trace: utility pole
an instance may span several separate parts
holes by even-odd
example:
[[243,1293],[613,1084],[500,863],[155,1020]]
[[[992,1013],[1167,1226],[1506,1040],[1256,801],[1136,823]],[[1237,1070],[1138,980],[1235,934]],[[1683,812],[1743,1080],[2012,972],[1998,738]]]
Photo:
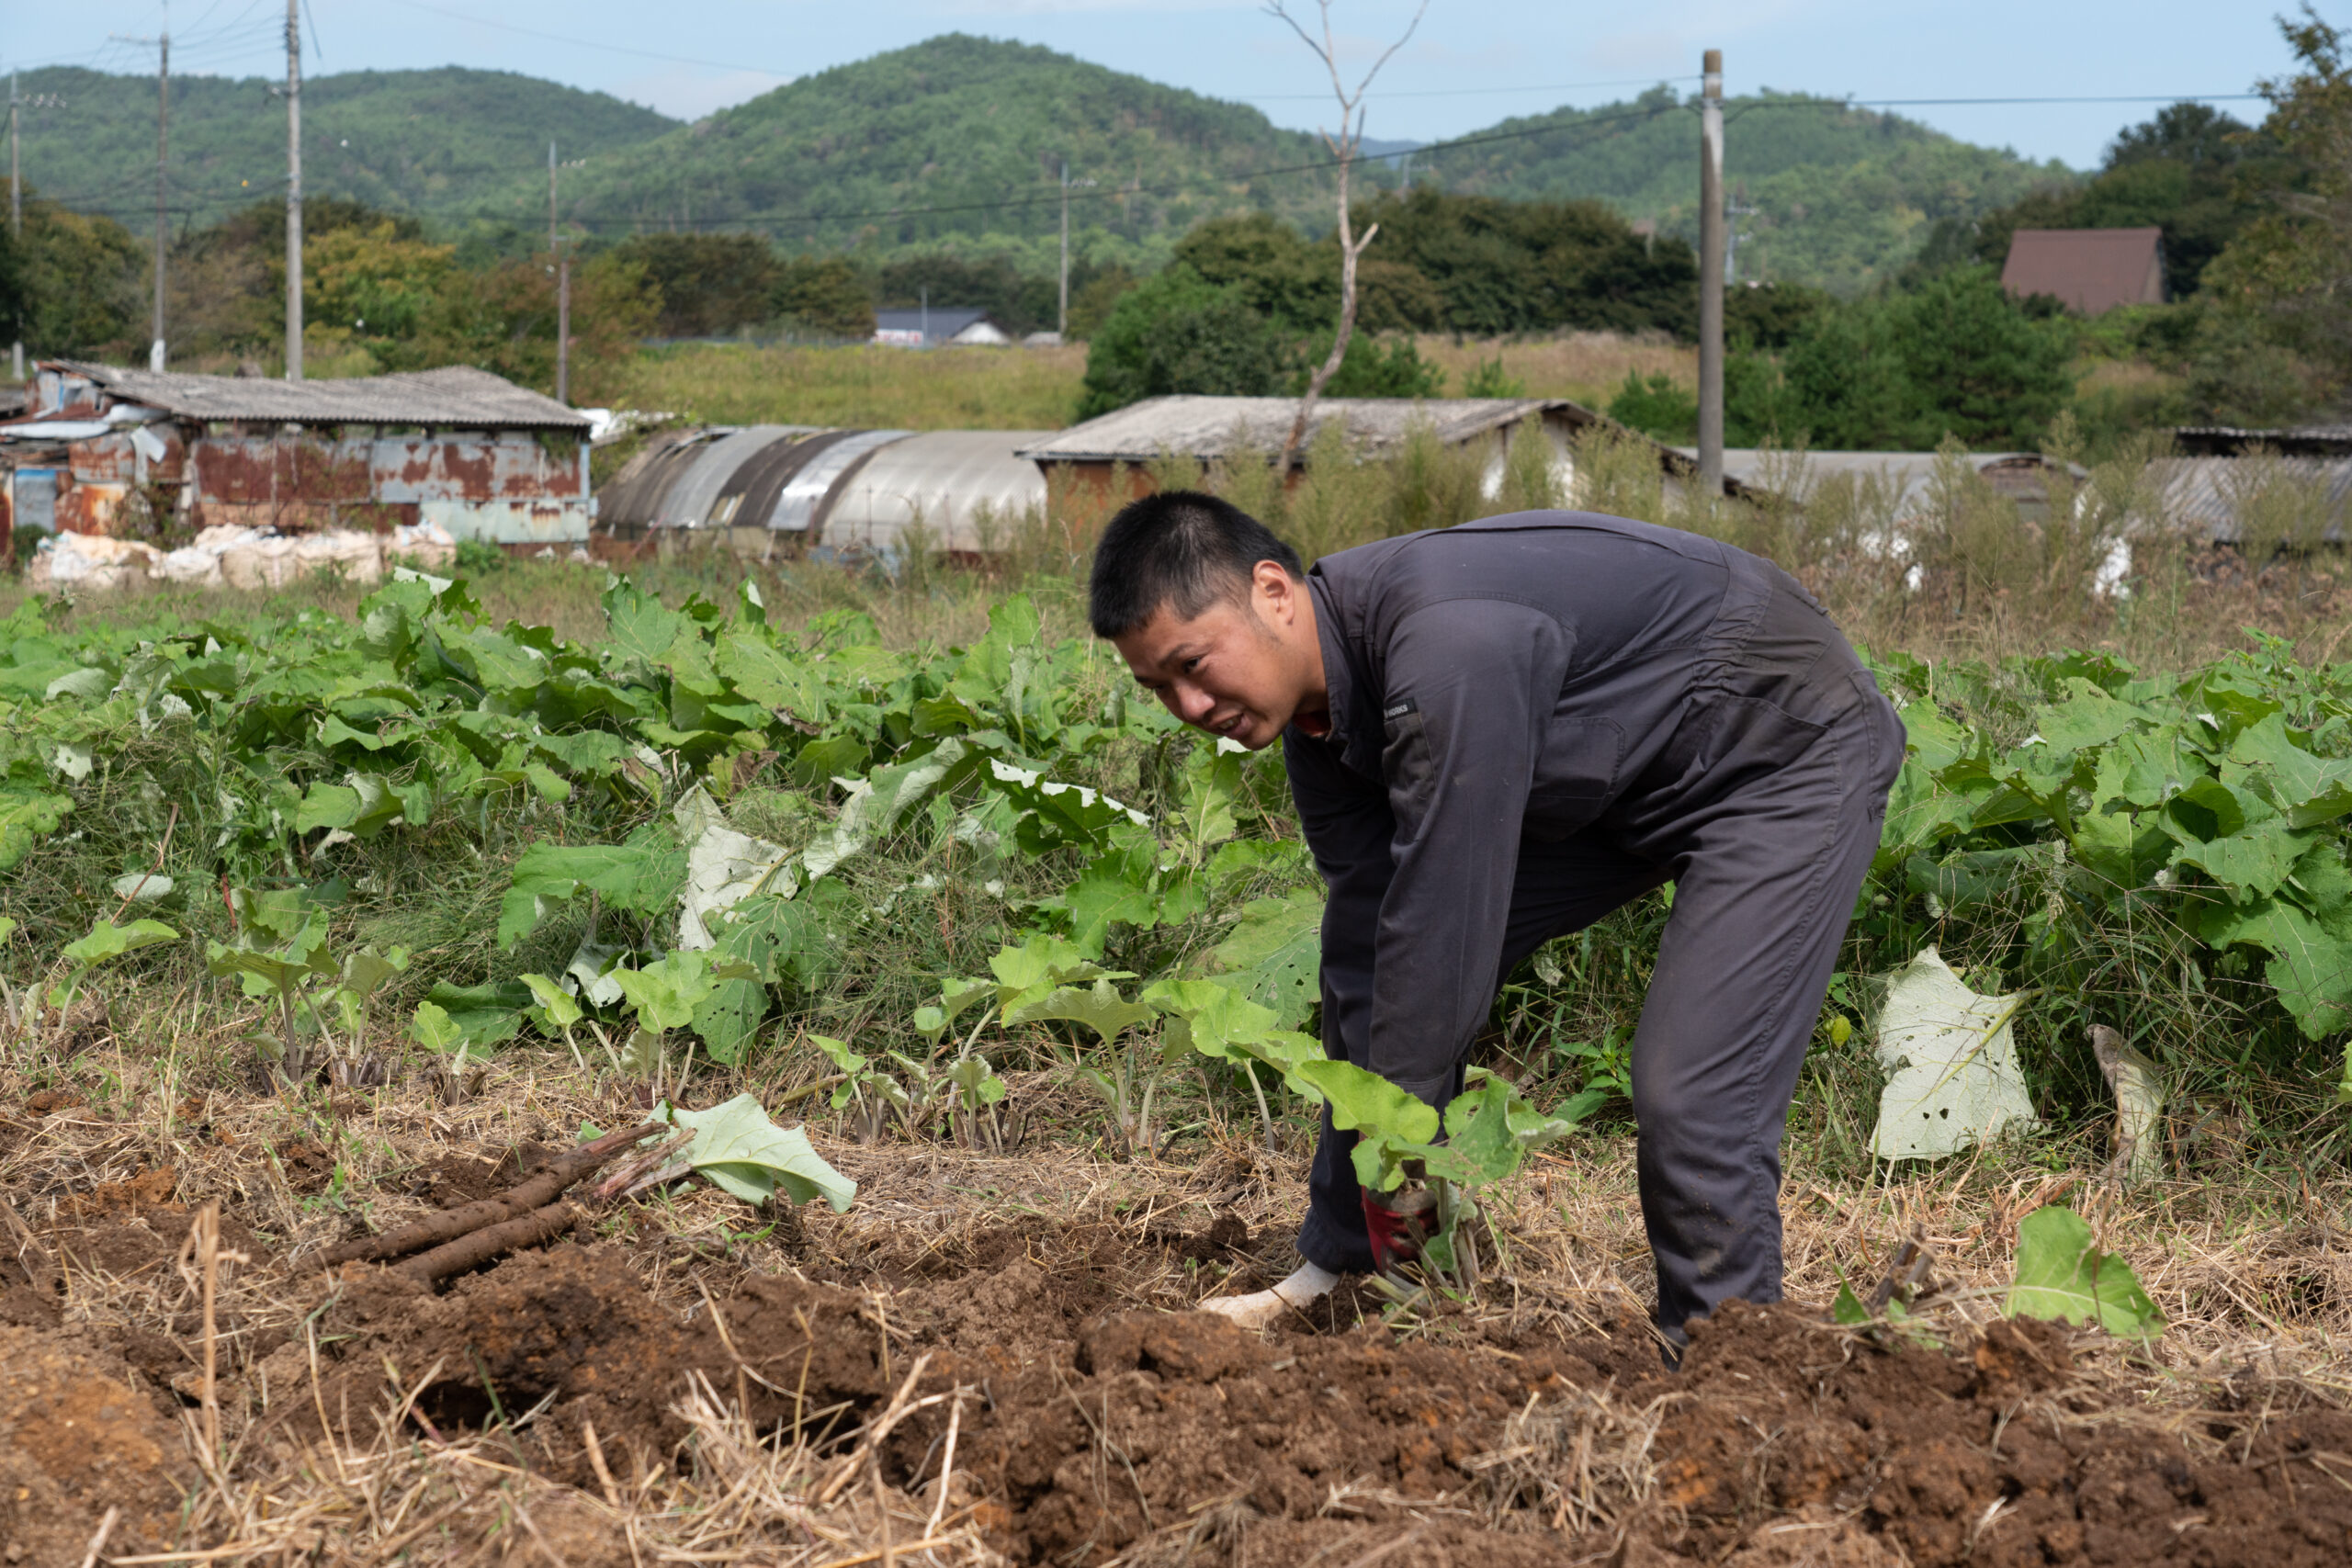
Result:
[[1704,51],[1701,120],[1702,130],[1698,428],[1700,489],[1708,505],[1722,495],[1724,470],[1724,336],[1725,231],[1723,189],[1722,51]]
[[165,1],[163,30],[154,38],[111,34],[113,41],[159,48],[159,71],[158,148],[155,175],[155,220],[153,265],[153,292],[149,370],[161,373],[165,362],[165,267],[168,239],[166,175],[167,167],[169,93],[168,0]]
[[168,6],[166,2],[159,40],[159,116],[154,253],[154,283],[150,370],[160,374],[165,367],[165,269],[168,236],[166,208],[166,180],[169,105],[169,54]]
[[288,0],[286,27],[288,183],[287,199],[286,378],[292,382],[303,380],[302,193],[300,155],[299,0]]
[[555,382],[555,400],[568,404],[568,359],[570,307],[568,257],[562,254],[558,231],[558,143],[550,140],[548,158],[549,191],[549,241],[551,256],[557,275],[557,344]]
[[[12,243],[21,247],[21,190],[18,127],[20,98],[17,86],[17,73],[11,70],[9,108],[10,174],[10,217]],[[25,378],[23,344],[20,337],[12,343],[12,378],[20,384]]]
[[1059,296],[1057,335],[1066,340],[1068,335],[1069,259],[1069,193],[1074,188],[1083,189],[1094,186],[1099,183],[1092,179],[1071,181],[1067,158],[1061,161],[1061,195]]
[[1738,283],[1740,276],[1737,269],[1737,253],[1742,243],[1754,237],[1752,233],[1743,233],[1737,226],[1737,219],[1761,215],[1761,209],[1745,203],[1741,198],[1744,194],[1744,184],[1742,189],[1728,201],[1725,208],[1728,220],[1726,227],[1725,277],[1726,288]]

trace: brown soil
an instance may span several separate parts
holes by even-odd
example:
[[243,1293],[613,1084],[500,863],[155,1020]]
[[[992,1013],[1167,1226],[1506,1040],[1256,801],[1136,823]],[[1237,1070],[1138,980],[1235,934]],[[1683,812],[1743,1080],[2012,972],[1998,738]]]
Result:
[[[260,1368],[289,1459],[320,1409],[374,1409],[387,1395],[385,1358],[418,1393],[416,1427],[431,1436],[492,1420],[552,1399],[534,1464],[591,1488],[583,1433],[592,1424],[616,1471],[639,1475],[677,1458],[684,1427],[671,1408],[692,1376],[743,1404],[762,1427],[854,1432],[928,1353],[919,1393],[967,1387],[958,1471],[981,1488],[999,1544],[1017,1562],[1100,1562],[1141,1542],[1188,1545],[1193,1562],[1340,1561],[1419,1528],[1408,1561],[1506,1565],[1615,1551],[1623,1563],[1849,1564],[2342,1563],[2352,1547],[2352,1416],[2332,1410],[2208,1409],[2172,1431],[2111,1401],[2071,1369],[2066,1331],[2004,1322],[1956,1349],[1872,1342],[1785,1309],[1734,1308],[1699,1330],[1681,1374],[1665,1373],[1638,1324],[1590,1341],[1560,1343],[1458,1330],[1401,1339],[1384,1327],[1249,1335],[1206,1314],[1107,1312],[1102,1272],[1136,1264],[1109,1235],[1074,1238],[1086,1262],[1047,1269],[1035,1229],[995,1232],[953,1273],[866,1292],[773,1275],[745,1277],[718,1308],[681,1321],[647,1295],[620,1247],[565,1246],[513,1258],[436,1296],[375,1269],[350,1268],[320,1334],[334,1346],[322,1400],[312,1400],[299,1345]],[[1621,1413],[1662,1401],[1649,1496],[1620,1495],[1578,1536],[1558,1494],[1577,1441],[1618,1440],[1577,1416],[1597,1396]],[[902,1422],[881,1456],[889,1483],[915,1492],[933,1475],[948,1411],[937,1405]]]
[[[1578,1338],[1541,1315],[1382,1324],[1375,1302],[1350,1293],[1263,1337],[1201,1314],[1137,1310],[1138,1302],[1193,1300],[1208,1278],[1246,1283],[1286,1266],[1283,1243],[1223,1213],[1205,1224],[1023,1222],[946,1232],[913,1224],[853,1228],[775,1221],[800,1273],[746,1270],[724,1234],[672,1235],[645,1206],[636,1234],[561,1242],[431,1290],[381,1268],[275,1260],[262,1212],[231,1209],[221,1240],[250,1261],[219,1306],[224,1432],[255,1478],[315,1468],[323,1424],[345,1454],[379,1449],[390,1419],[398,1445],[435,1444],[541,1412],[512,1438],[515,1458],[573,1492],[531,1516],[566,1563],[629,1562],[631,1544],[602,1507],[590,1434],[624,1494],[697,1463],[679,1403],[700,1388],[766,1432],[807,1437],[824,1472],[900,1389],[951,1397],[905,1416],[879,1451],[879,1480],[914,1498],[935,1482],[951,1415],[961,1423],[954,1498],[1018,1564],[1355,1562],[1519,1565],[1585,1560],[1632,1568],[1700,1562],[1739,1568],[2263,1563],[2267,1568],[2352,1562],[2352,1417],[2302,1385],[2226,1380],[2165,1414],[2142,1408],[2132,1388],[2076,1368],[2080,1336],[2040,1324],[1943,1325],[1943,1345],[1840,1330],[1794,1309],[1735,1306],[1697,1329],[1682,1371],[1665,1372],[1645,1326],[1630,1317]],[[123,1510],[107,1555],[217,1545],[172,1534],[192,1473],[182,1413],[193,1400],[201,1325],[175,1265],[198,1198],[163,1167],[54,1201],[38,1235],[57,1267],[16,1269],[0,1249],[0,1564],[76,1568],[107,1506]],[[497,1162],[446,1156],[414,1170],[410,1196],[460,1202],[514,1180],[533,1160],[522,1146]],[[63,1275],[107,1286],[68,1298]]]
[[16,1325],[0,1327],[0,1556],[12,1564],[79,1563],[107,1507],[121,1511],[109,1540],[110,1553],[169,1548],[184,1486],[194,1479],[184,1439],[154,1393],[143,1392],[125,1361],[79,1332]]

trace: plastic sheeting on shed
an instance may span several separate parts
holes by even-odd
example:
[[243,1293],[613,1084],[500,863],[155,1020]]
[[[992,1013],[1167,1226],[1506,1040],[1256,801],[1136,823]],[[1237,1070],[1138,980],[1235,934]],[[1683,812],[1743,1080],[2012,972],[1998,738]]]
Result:
[[691,468],[671,484],[655,520],[659,526],[697,528],[718,520],[712,515],[736,471],[779,440],[788,441],[807,433],[807,428],[767,424],[740,428],[707,445]]
[[694,466],[707,445],[723,432],[688,431],[659,434],[624,465],[620,472],[606,482],[597,496],[598,525],[605,530],[649,527],[661,513],[661,506],[671,486]]
[[820,530],[837,486],[876,449],[911,435],[910,432],[900,430],[869,430],[849,434],[820,451],[786,482],[766,525],[770,529],[813,534]]
[[1054,434],[1035,431],[937,431],[913,434],[881,446],[841,485],[818,520],[818,536],[828,547],[888,550],[906,529],[920,522],[934,547],[967,552],[1005,547],[1007,531],[1033,508],[1042,509],[1046,501],[1046,484],[1036,464],[1015,456],[1016,450]]

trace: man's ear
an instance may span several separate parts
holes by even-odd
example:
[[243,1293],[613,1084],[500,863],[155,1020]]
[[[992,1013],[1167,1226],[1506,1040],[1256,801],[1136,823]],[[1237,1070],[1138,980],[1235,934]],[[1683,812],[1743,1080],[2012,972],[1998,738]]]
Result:
[[1295,617],[1297,594],[1302,585],[1287,572],[1280,563],[1271,560],[1261,560],[1254,566],[1252,575],[1254,595],[1263,603],[1266,612],[1278,625],[1288,626]]

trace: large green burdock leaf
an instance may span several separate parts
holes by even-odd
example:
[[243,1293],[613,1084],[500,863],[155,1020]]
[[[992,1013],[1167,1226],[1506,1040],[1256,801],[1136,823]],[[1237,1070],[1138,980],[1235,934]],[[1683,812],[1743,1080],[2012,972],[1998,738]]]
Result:
[[322,827],[348,831],[360,840],[368,840],[404,817],[404,799],[382,775],[352,773],[347,784],[315,784],[308,790],[297,810],[293,825],[297,832],[307,832]]
[[2352,923],[2340,915],[2334,922],[2324,921],[2279,897],[2257,897],[2244,905],[2210,910],[2200,922],[2200,934],[2215,948],[2241,942],[2260,947],[2271,954],[2265,975],[2277,991],[2280,1003],[2295,1019],[2306,1036],[2316,1041],[2352,1024],[2352,933],[2341,929]]
[[533,844],[518,858],[509,889],[503,897],[496,935],[500,947],[508,947],[534,929],[550,908],[587,891],[597,893],[606,904],[647,914],[662,911],[674,897],[686,870],[684,854],[640,833],[630,844],[568,845],[543,842]]
[[582,1021],[584,1014],[577,1000],[556,982],[537,974],[525,974],[518,978],[528,988],[537,1005],[532,1010],[533,1021],[547,1029],[560,1032]]
[[797,1203],[822,1197],[835,1212],[844,1212],[854,1201],[857,1184],[833,1168],[814,1151],[802,1128],[777,1128],[753,1097],[746,1092],[703,1111],[672,1110],[670,1120],[695,1134],[684,1156],[693,1168],[729,1193],[755,1205],[771,1198],[780,1188]]
[[2068,693],[2066,699],[2038,712],[2038,732],[2055,752],[2067,753],[2099,746],[2127,732],[2134,723],[2149,716],[2137,705],[2118,701],[2098,687],[2077,677],[2064,682]]
[[14,787],[0,791],[0,872],[11,869],[24,858],[40,838],[54,830],[74,804],[70,796]]
[[1441,1120],[1438,1111],[1378,1076],[1351,1063],[1329,1059],[1302,1064],[1297,1069],[1301,1077],[1314,1084],[1331,1106],[1335,1126],[1342,1130],[1392,1134],[1412,1143],[1428,1144],[1439,1134]]
[[709,950],[678,950],[639,970],[616,969],[611,975],[636,1012],[641,1028],[652,1032],[684,1027],[695,1020],[695,1012],[724,980],[757,978],[755,969],[718,958]]
[[2016,1280],[2007,1297],[2006,1309],[2011,1314],[2083,1325],[2095,1323],[2115,1336],[2149,1338],[2161,1332],[2164,1319],[2126,1262],[2095,1247],[2087,1223],[2071,1210],[2053,1205],[2036,1210],[2020,1223]]
[[179,934],[174,928],[154,919],[138,919],[118,928],[109,919],[97,921],[87,935],[63,948],[62,955],[76,964],[90,966],[137,949],[176,940]]
[[518,1032],[524,1011],[535,1004],[534,992],[522,982],[498,982],[469,987],[437,983],[428,991],[427,999],[471,1045],[484,1047],[509,1040]]
[[1107,1047],[1126,1029],[1149,1021],[1156,1011],[1148,1003],[1126,1001],[1108,978],[1097,979],[1090,989],[1066,985],[1006,1013],[1006,1023],[1014,1024],[1051,1021],[1074,1021],[1093,1032]]
[[1306,887],[1281,898],[1260,898],[1245,906],[1240,922],[1215,951],[1215,957],[1243,993],[1273,1011],[1284,1028],[1298,1028],[1319,998],[1320,925],[1325,898],[1321,890]]
[[1060,986],[1106,976],[1107,972],[1073,944],[1052,935],[1034,935],[1020,946],[1004,948],[989,959],[989,967],[997,982],[998,1004],[1009,1015]]

